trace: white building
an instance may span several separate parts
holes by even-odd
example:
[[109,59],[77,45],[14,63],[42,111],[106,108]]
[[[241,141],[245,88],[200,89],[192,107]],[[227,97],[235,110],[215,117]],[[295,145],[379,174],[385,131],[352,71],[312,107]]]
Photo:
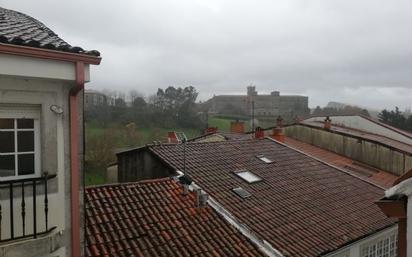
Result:
[[84,96],[85,100],[84,98],[85,109],[88,109],[105,105],[110,106],[114,106],[115,104],[115,98],[107,95],[101,92],[94,90],[85,90]]
[[82,243],[80,210],[82,205],[81,186],[83,159],[83,86],[90,80],[89,65],[100,63],[99,51],[85,51],[81,48],[71,46],[36,19],[16,11],[0,8],[0,193],[0,256],[80,256]]

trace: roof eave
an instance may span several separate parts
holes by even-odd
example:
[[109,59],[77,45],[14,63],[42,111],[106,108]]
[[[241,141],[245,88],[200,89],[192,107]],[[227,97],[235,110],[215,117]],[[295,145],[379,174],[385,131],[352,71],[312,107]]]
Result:
[[23,56],[44,59],[49,59],[62,61],[73,62],[82,62],[86,64],[99,65],[101,61],[101,57],[84,54],[73,53],[53,50],[38,48],[23,46],[15,45],[0,43],[0,54],[6,54]]

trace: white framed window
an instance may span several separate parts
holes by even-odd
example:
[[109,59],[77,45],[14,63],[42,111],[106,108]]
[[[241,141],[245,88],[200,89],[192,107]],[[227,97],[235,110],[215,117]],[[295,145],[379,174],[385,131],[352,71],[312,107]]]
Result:
[[264,155],[262,154],[260,155],[255,156],[262,161],[268,164],[273,163],[273,161]]
[[363,257],[396,257],[397,255],[397,234],[396,232],[386,236],[376,239],[361,246],[360,250],[361,252],[360,256]]
[[256,175],[251,172],[250,172],[246,170],[243,170],[235,172],[235,174],[244,180],[249,183],[253,183],[261,181],[262,179]]
[[32,108],[5,108],[0,106],[0,180],[6,180],[21,179],[40,176],[41,163],[40,162],[40,113],[38,109]]

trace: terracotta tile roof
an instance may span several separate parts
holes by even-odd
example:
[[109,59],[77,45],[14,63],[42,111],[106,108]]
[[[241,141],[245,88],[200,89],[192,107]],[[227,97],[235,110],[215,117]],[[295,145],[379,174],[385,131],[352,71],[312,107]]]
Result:
[[70,45],[42,23],[35,19],[25,14],[15,11],[3,8],[0,7],[0,43],[25,46],[38,48],[42,48],[60,51],[100,56],[99,52],[95,50],[90,51],[86,51],[79,47]]
[[110,185],[86,188],[85,212],[86,216],[86,256],[171,256],[264,256],[250,241],[226,221],[210,207],[195,208],[195,198],[193,192],[186,196],[181,194],[182,190],[178,183],[170,179],[161,179],[144,182]]
[[[261,239],[265,240],[285,256],[316,256],[339,248],[355,240],[395,224],[394,220],[387,218],[374,203],[385,193],[383,189],[323,163],[287,147],[267,139],[261,140],[240,140],[206,143],[188,143],[186,149],[186,165],[189,176],[235,217],[239,222],[244,224]],[[176,170],[183,170],[183,145],[161,145],[148,148]],[[249,184],[233,172],[246,169],[262,179],[258,182]],[[252,195],[244,200],[231,190],[238,187],[244,189]],[[255,157],[262,154],[274,162],[268,164]]]
[[303,142],[289,137],[285,137],[285,144],[301,151],[305,153],[328,163],[337,167],[345,170],[356,175],[364,177],[368,180],[381,186],[387,188],[391,187],[394,182],[398,179],[398,177],[388,172],[374,168],[368,165],[359,163],[351,159],[321,148],[313,145],[308,144]]
[[[409,154],[412,154],[412,145],[395,140],[381,135],[374,134],[367,132],[345,127],[338,126],[333,123],[331,127],[331,132],[335,132],[361,138],[382,144]],[[323,129],[323,122],[309,121],[302,121],[298,124]]]

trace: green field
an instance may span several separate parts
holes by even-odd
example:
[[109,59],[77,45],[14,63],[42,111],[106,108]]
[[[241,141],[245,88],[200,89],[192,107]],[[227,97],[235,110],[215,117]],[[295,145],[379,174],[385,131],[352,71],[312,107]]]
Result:
[[165,142],[167,139],[167,133],[170,131],[184,132],[189,139],[200,135],[201,134],[200,130],[183,128],[151,128],[127,127],[119,124],[115,124],[104,128],[92,123],[85,123],[85,130],[86,152],[85,161],[85,185],[95,185],[104,184],[105,180],[104,176],[105,172],[105,166],[110,163],[116,161],[115,152],[127,148],[139,147],[146,144],[153,143],[153,141],[160,141]]
[[[208,123],[209,125],[209,127],[217,127],[219,131],[224,131],[229,132],[230,130],[230,123],[235,120],[233,119],[218,117],[209,117]],[[249,122],[245,121],[245,131],[247,131],[250,129]]]
[[115,135],[116,139],[116,147],[119,148],[138,146],[151,143],[154,141],[164,141],[167,137],[167,133],[171,131],[184,132],[188,139],[189,138],[198,136],[201,134],[199,130],[194,129],[180,128],[138,128],[134,129],[135,134],[136,133],[138,140],[137,142],[130,142],[125,134],[126,126],[116,125],[108,126],[107,128],[99,127],[93,124],[86,124],[86,137],[102,137],[105,133],[109,131]]
[[[85,155],[86,164],[85,181],[86,185],[96,185],[105,183],[105,166],[110,163],[116,161],[115,152],[127,148],[137,147],[157,141],[165,142],[167,139],[167,133],[170,131],[184,132],[188,139],[201,135],[201,131],[196,129],[178,128],[156,128],[132,126],[117,124],[113,124],[104,128],[94,123],[85,123],[86,147],[86,157]],[[218,127],[218,131],[230,131],[230,123],[237,119],[241,120],[245,122],[245,131],[250,131],[251,129],[248,121],[241,117],[236,117],[216,116],[214,117],[209,117],[208,123],[210,127]]]

